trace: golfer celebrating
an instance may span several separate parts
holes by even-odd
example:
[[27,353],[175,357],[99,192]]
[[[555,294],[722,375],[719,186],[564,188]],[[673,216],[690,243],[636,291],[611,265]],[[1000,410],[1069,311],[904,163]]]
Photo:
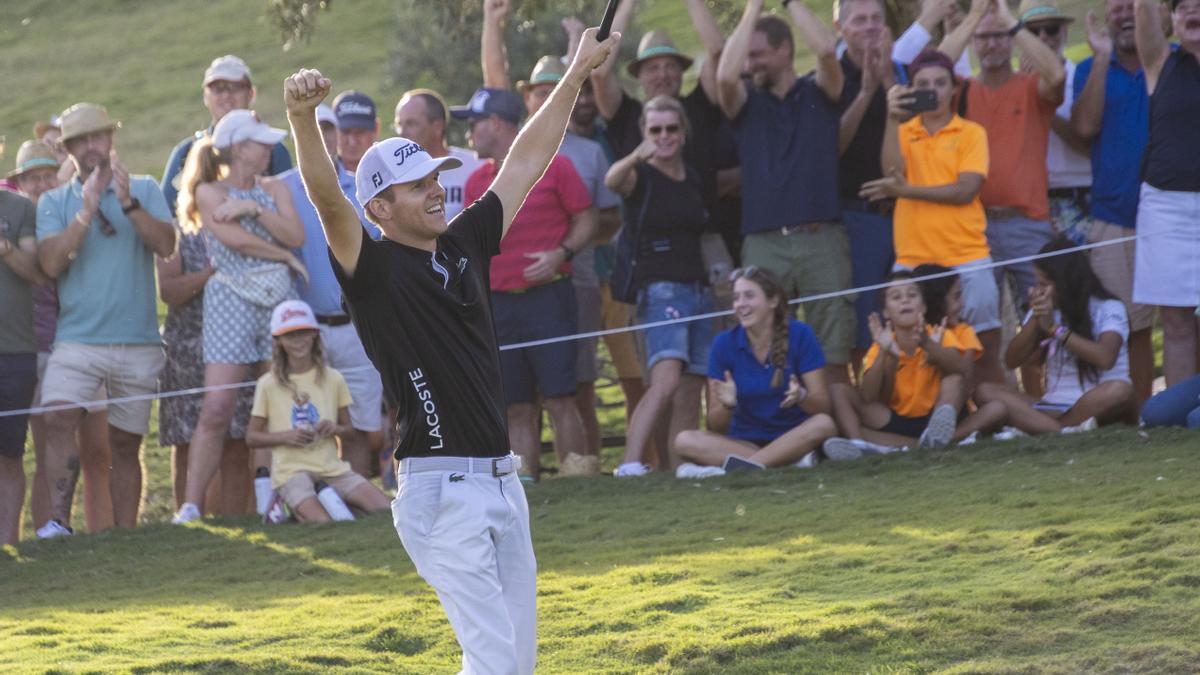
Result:
[[[378,242],[366,235],[353,207],[343,195],[320,134],[314,109],[330,92],[331,82],[315,70],[302,70],[285,80],[285,99],[304,185],[318,212],[352,319],[370,358],[382,376],[387,397],[400,411],[398,493],[393,505],[395,527],[419,574],[436,590],[462,648],[464,673],[533,673],[536,660],[536,565],[531,544],[527,502],[517,474],[520,459],[509,453],[498,356],[489,301],[489,264],[517,211],[556,153],[581,84],[615,47],[619,34],[597,44],[594,29],[587,31],[566,75],[518,136],[489,190],[447,224],[438,171],[460,166],[454,157],[434,158],[410,139],[392,138],[371,146],[356,170],[356,194],[369,220],[379,227],[384,237]],[[488,101],[472,100],[484,112]]]

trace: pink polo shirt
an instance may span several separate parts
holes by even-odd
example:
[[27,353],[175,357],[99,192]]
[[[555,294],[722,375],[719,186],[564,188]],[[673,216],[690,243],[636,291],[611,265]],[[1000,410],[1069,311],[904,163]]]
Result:
[[[490,284],[493,291],[510,291],[528,289],[531,285],[524,277],[523,270],[533,262],[525,254],[558,248],[568,233],[571,217],[591,207],[591,197],[571,161],[562,155],[556,155],[542,177],[534,186],[513,219],[511,226],[500,244],[500,253],[491,260]],[[498,163],[489,159],[473,172],[464,185],[464,204],[470,204],[482,196],[490,186],[498,172]],[[571,270],[569,263],[564,263],[559,272],[568,275]]]

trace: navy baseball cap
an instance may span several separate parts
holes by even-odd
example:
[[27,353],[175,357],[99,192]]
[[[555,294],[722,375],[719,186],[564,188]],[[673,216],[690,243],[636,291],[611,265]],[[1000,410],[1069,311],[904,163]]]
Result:
[[375,129],[377,121],[375,103],[371,98],[362,92],[351,90],[339,94],[332,103],[338,129]]
[[520,98],[514,93],[506,89],[482,88],[477,90],[465,106],[455,106],[450,109],[451,115],[457,119],[480,119],[494,115],[515,125],[519,124],[523,109],[523,104]]

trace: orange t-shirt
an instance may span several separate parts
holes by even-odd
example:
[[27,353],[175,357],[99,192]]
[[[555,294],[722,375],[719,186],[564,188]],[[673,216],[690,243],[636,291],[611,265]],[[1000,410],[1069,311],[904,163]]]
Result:
[[[894,211],[894,241],[897,263],[910,268],[925,263],[934,263],[950,267],[986,258],[990,253],[985,233],[986,219],[979,196],[967,204],[957,205],[910,199],[898,199]],[[898,132],[899,147],[905,163],[907,181],[914,186],[931,187],[954,184],[962,173],[976,173],[987,178],[989,174],[989,146],[986,132],[981,126],[955,115],[947,125],[930,136],[918,116],[900,125]]]
[[979,195],[985,207],[1014,207],[1029,219],[1049,220],[1047,153],[1051,122],[1061,101],[1056,102],[1043,100],[1038,92],[1039,77],[1033,74],[1015,73],[1003,86],[992,88],[975,79],[971,79],[967,95],[967,118],[985,127],[991,152],[991,172]]
[[[888,406],[894,413],[907,417],[921,417],[930,414],[939,394],[942,374],[938,368],[927,361],[925,349],[918,347],[913,355],[901,354],[896,369],[892,394]],[[943,334],[941,345],[962,351],[966,349],[953,331],[948,330]],[[873,343],[864,360],[864,369],[871,367],[878,355],[879,345]]]
[[974,360],[979,360],[983,352],[983,347],[975,331],[971,325],[960,321],[960,323],[948,328],[948,332],[952,332],[960,343],[962,351],[971,350],[975,350]]

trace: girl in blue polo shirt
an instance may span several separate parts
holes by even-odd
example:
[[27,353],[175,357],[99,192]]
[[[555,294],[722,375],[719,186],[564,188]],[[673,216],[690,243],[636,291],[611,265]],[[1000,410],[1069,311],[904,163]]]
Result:
[[790,318],[788,299],[778,279],[769,271],[753,266],[733,271],[733,308],[739,325],[716,336],[709,356],[707,431],[683,431],[676,437],[675,449],[686,462],[676,470],[679,478],[698,478],[738,470],[752,470],[794,464],[807,468],[816,464],[815,448],[837,432],[824,377],[825,358],[816,336],[807,324]]

